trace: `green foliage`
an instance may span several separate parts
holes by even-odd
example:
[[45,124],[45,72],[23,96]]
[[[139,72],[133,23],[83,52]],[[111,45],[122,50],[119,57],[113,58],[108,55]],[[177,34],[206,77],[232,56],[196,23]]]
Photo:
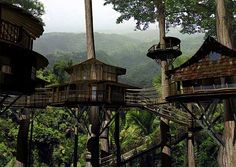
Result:
[[[147,31],[149,37],[153,38],[145,38],[139,35],[145,32],[134,32],[131,34],[125,35],[109,34],[95,33],[96,53],[97,58],[102,61],[108,64],[119,66],[127,69],[126,75],[120,77],[120,81],[123,82],[141,87],[148,87],[152,86],[152,78],[158,74],[160,69],[158,64],[154,61],[146,56],[148,48],[157,42],[157,33],[154,31]],[[34,49],[40,53],[43,53],[48,58],[50,62],[48,72],[52,72],[53,66],[59,62],[72,60],[74,64],[79,63],[82,61],[86,60],[85,33],[78,34],[68,33],[47,33],[35,42]],[[178,34],[178,36],[182,41],[182,52],[186,55],[190,55],[194,53],[200,45],[203,38],[203,34],[193,35],[193,36]],[[174,31],[175,35],[178,31]],[[45,76],[48,76],[46,71]],[[138,39],[139,36],[143,38]],[[148,41],[152,39],[152,42]],[[57,80],[55,76],[53,78]]]
[[121,14],[117,19],[117,23],[122,23],[125,19],[126,21],[132,18],[136,21],[136,29],[142,30],[146,30],[149,26],[150,23],[154,23],[156,20],[156,13],[155,2],[152,0],[141,1],[137,0],[125,0],[121,1],[113,0],[105,0],[105,1],[104,5],[111,4],[113,5],[113,9],[120,13]]
[[[44,159],[42,159],[41,155],[42,153],[46,154],[45,150],[50,149],[47,151],[53,151],[49,155],[50,163],[55,165],[58,164],[70,164],[72,163],[74,147],[74,126],[75,122],[74,118],[70,115],[68,110],[63,109],[59,109],[50,107],[44,111],[36,112],[34,127],[33,140],[35,152],[35,165],[39,162],[49,163]],[[80,153],[78,158],[84,159],[84,154],[82,154],[81,150],[85,150],[87,135],[80,134],[79,141],[79,147],[78,149]],[[81,163],[85,163],[82,160]]]
[[68,79],[69,77],[65,70],[70,67],[72,66],[72,62],[71,60],[66,62],[67,61],[62,61],[62,60],[54,64],[53,69],[53,73],[56,77],[57,80],[59,84],[65,83]]
[[37,71],[37,78],[47,81],[49,83],[54,84],[58,83],[57,80],[56,76],[54,75],[56,74],[53,74],[52,70],[48,69],[43,69],[43,70],[41,69]]
[[187,61],[189,58],[190,60],[190,56],[183,56],[183,55],[179,57],[174,61],[174,64],[173,62],[174,68],[175,68],[181,65]]
[[14,151],[15,153],[16,143],[17,129],[17,125],[13,123],[12,123],[11,119],[9,119],[6,117],[0,117],[0,166],[4,166],[12,159],[13,155]]
[[[215,0],[200,1],[196,0],[185,0],[181,1],[171,0],[165,0],[164,3],[165,3],[166,23],[167,29],[171,26],[175,27],[181,25],[182,28],[181,33],[187,33],[191,34],[200,32],[204,32],[208,35],[216,36],[216,24],[215,17],[216,9]],[[120,15],[117,19],[117,23],[121,23],[125,20],[128,20],[132,18],[136,21],[136,28],[143,30],[147,29],[150,23],[154,23],[157,19],[158,8],[157,7],[157,1],[151,0],[146,1],[132,0],[125,0],[121,1],[113,0],[105,0],[105,5],[112,4],[114,10],[120,13]],[[236,1],[232,0],[225,0],[229,24],[231,34],[235,35],[236,33],[235,29],[236,23],[236,19],[235,15],[236,11]]]
[[122,151],[123,152],[125,152],[140,146],[144,144],[150,144],[156,141],[157,137],[157,135],[159,132],[159,119],[150,113],[145,111],[139,111],[134,109],[130,109],[126,114],[124,118],[123,118],[120,135],[120,140]]
[[2,142],[0,144],[0,163],[3,164],[7,164],[7,162],[11,160],[12,153],[11,152],[6,145]]
[[177,145],[172,148],[171,147],[172,159],[172,164],[173,162],[172,166],[182,167],[183,166],[187,166],[185,165],[186,163],[186,157],[187,159],[186,150],[187,146],[186,141],[181,141],[181,142],[177,144]]
[[127,115],[126,121],[128,122],[128,126],[130,124],[134,124],[142,131],[143,135],[149,135],[153,130],[153,123],[155,118],[151,113],[143,111],[138,111],[132,110],[128,112]]
[[162,90],[161,81],[161,75],[158,75],[154,77],[153,80],[153,85],[156,89],[159,95],[160,93],[161,95]]
[[196,166],[205,166],[214,167],[218,166],[217,163],[217,154],[218,146],[210,136],[209,138],[209,135],[202,133],[201,133],[197,136],[196,141],[197,147],[196,162]]
[[52,69],[48,69],[48,68],[41,70],[37,71],[37,77],[41,79],[46,81],[51,84],[62,84],[68,81],[69,77],[68,73],[65,70],[70,67],[72,66],[72,60],[57,60],[53,66]]

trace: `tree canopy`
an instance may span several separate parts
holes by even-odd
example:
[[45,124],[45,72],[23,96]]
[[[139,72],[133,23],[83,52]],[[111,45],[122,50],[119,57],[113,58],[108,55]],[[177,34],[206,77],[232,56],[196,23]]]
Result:
[[[164,0],[165,5],[166,27],[175,26],[181,26],[181,32],[190,34],[198,32],[204,32],[208,35],[214,35],[215,37],[216,31],[215,13],[216,9],[215,0],[184,0],[180,1],[172,0]],[[150,23],[154,23],[157,19],[158,9],[156,0],[148,0],[144,1],[136,0],[125,0],[121,1],[113,0],[105,0],[104,6],[109,4],[113,5],[114,10],[120,13],[120,15],[117,19],[117,23],[121,23],[126,20],[133,18],[136,22],[136,28],[140,30],[144,30],[148,28]],[[231,29],[230,31],[232,35],[236,34],[235,30],[236,24],[236,0],[226,0],[225,2],[226,4],[227,14]]]

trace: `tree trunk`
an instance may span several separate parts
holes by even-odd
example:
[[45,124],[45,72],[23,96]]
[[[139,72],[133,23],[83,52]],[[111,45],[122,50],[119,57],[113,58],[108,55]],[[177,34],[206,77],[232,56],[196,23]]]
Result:
[[26,115],[22,115],[20,119],[20,123],[17,139],[17,148],[16,163],[16,167],[23,167],[27,166],[28,154],[28,136],[30,121],[30,119],[27,114]]
[[234,111],[236,107],[235,103],[235,99],[226,99],[228,100],[224,100],[224,129],[222,138],[224,142],[225,145],[220,147],[219,153],[218,156],[218,163],[219,167],[234,167],[236,163],[236,153],[235,136],[235,122],[233,116],[233,109]]
[[[74,128],[74,132],[75,130],[74,135],[74,148],[73,163],[73,167],[77,167],[78,155],[78,124],[77,122]],[[78,108],[76,108],[75,115],[77,118],[78,116]]]
[[93,21],[92,4],[92,0],[86,0],[84,1],[85,3],[85,8],[86,24],[86,31],[87,47],[87,59],[95,58],[96,57],[95,54],[94,38],[93,25]]
[[[101,158],[103,158],[109,155],[109,128],[107,127],[103,132],[100,137],[100,141],[101,153]],[[105,116],[105,120],[103,122],[103,128],[107,125],[110,119],[110,111],[108,111],[110,110],[106,111]]]
[[91,133],[91,137],[90,135],[87,144],[87,149],[88,151],[86,159],[86,167],[98,167],[99,165],[99,136],[100,130],[99,113],[99,107],[96,106],[92,106],[90,110],[89,117],[90,121]]
[[[161,162],[162,166],[169,167],[167,166],[171,166],[171,159],[170,154],[171,156],[170,147],[170,137],[169,120],[162,118],[161,119],[160,127],[161,129],[161,139],[162,145]],[[162,1],[157,1],[158,15],[159,26],[160,36],[160,47],[161,49],[165,49],[166,48],[165,43],[164,36],[165,38],[165,6],[163,1],[161,0]],[[162,89],[162,101],[165,102],[165,99],[168,95],[169,97],[169,82],[166,72],[168,69],[168,61],[166,60],[162,60],[161,63],[161,69]]]
[[[221,167],[234,167],[236,163],[236,148],[234,135],[235,131],[235,123],[233,114],[236,106],[235,104],[235,100],[233,99],[228,99],[224,100],[224,129],[222,138],[224,142],[225,145],[220,147],[219,153],[218,156],[218,165]],[[217,37],[219,42],[230,48],[232,48],[231,39],[230,39],[228,23],[225,7],[224,0],[216,0],[216,9]]]
[[224,45],[230,48],[232,48],[231,38],[230,37],[229,30],[229,26],[228,15],[227,17],[226,12],[224,0],[216,0],[216,27],[217,37],[218,41],[222,43]]
[[119,167],[120,167],[121,163],[121,156],[120,143],[119,139],[120,135],[120,117],[119,113],[116,113],[115,120],[115,131],[114,135],[116,147],[116,166]]
[[[86,162],[86,167],[95,166],[95,167],[99,166],[99,134],[100,130],[99,115],[99,107],[95,106],[92,106],[90,111],[89,118],[90,116],[91,135],[89,139],[88,138],[87,148],[89,152],[87,153]],[[85,0],[85,8],[86,24],[86,28],[87,48],[87,59],[96,58],[95,51],[94,40],[93,23],[92,4],[92,0]]]

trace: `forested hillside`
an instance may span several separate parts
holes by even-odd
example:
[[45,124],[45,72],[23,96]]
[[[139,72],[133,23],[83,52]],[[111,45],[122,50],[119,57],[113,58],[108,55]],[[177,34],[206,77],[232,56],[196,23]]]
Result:
[[[127,75],[122,77],[121,80],[124,82],[134,84],[141,87],[151,86],[153,77],[158,74],[159,68],[157,64],[152,60],[146,57],[147,50],[154,44],[158,42],[158,38],[157,31],[152,30],[147,32],[135,32],[127,34],[113,34],[95,33],[95,38],[96,50],[97,58],[105,62],[110,64],[119,66],[127,69]],[[35,42],[34,49],[40,53],[45,55],[49,59],[50,63],[49,69],[53,64],[59,60],[63,60],[65,61],[72,60],[74,64],[82,61],[86,59],[86,48],[85,33],[74,34],[76,33],[45,33],[42,37]],[[197,34],[192,36],[179,34],[175,31],[168,33],[173,36],[178,36],[182,41],[182,46],[183,55],[188,56],[192,55],[196,50],[202,42],[204,34]]]

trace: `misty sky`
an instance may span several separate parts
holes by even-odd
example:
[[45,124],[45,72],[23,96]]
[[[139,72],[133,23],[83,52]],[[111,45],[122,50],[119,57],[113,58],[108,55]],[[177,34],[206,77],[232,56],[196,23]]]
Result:
[[[85,25],[84,4],[84,0],[39,0],[44,3],[46,14],[42,17],[46,25],[45,28],[45,32],[85,32]],[[108,30],[116,32],[127,30],[128,31],[133,31],[135,25],[134,21],[125,22],[121,24],[116,24],[116,19],[120,14],[113,10],[111,5],[103,6],[104,0],[93,0],[93,8],[94,26],[94,30],[97,31],[104,32]]]

